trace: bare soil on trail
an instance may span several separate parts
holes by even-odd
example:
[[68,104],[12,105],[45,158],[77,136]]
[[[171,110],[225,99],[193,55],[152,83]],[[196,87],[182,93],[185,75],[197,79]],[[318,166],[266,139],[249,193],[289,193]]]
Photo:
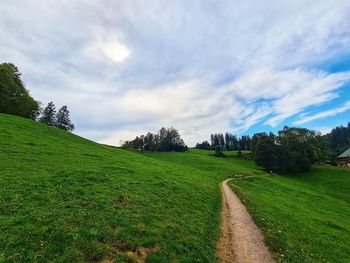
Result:
[[245,207],[228,185],[226,180],[221,184],[223,206],[221,214],[222,221],[221,226],[221,236],[217,246],[217,255],[222,263],[271,263],[275,262],[272,257],[268,249],[264,243],[262,234],[253,221]]

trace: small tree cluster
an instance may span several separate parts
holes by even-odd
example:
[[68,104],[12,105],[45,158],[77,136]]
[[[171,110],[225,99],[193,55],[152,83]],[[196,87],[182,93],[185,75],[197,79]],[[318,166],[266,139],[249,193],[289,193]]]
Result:
[[278,132],[278,135],[263,133],[257,134],[253,136],[253,153],[256,164],[265,168],[266,170],[275,172],[284,173],[297,172],[309,170],[313,164],[324,161],[327,155],[327,144],[321,134],[317,132],[303,128],[296,128],[284,127],[284,129]]
[[21,79],[21,74],[16,66],[10,63],[2,63],[0,66],[0,113],[4,113],[8,114],[17,115],[22,117],[34,119],[38,116],[39,112],[39,102],[33,99],[24,85]]
[[68,131],[72,131],[74,130],[74,126],[70,119],[70,114],[68,109],[66,105],[62,106],[56,114],[56,109],[54,103],[51,101],[43,110],[39,120],[42,123],[52,126]]
[[251,140],[250,136],[244,135],[240,137],[235,137],[237,136],[230,134],[232,133],[227,133],[224,135],[221,133],[217,133],[215,134],[211,134],[211,144],[207,141],[203,141],[202,143],[197,143],[196,146],[197,149],[203,149],[210,150],[208,149],[214,150],[218,150],[222,151],[224,150],[228,151],[245,150],[250,150],[251,146]]
[[195,147],[196,149],[211,150],[212,148],[209,142],[208,141],[204,141],[201,143],[197,143]]
[[[42,111],[40,107],[40,102],[36,101],[30,96],[29,91],[25,88],[24,84],[20,78],[21,74],[16,66],[10,63],[2,63],[0,66],[0,113],[10,114],[33,119],[52,126],[68,131],[72,131],[74,127],[70,120],[69,112],[66,106],[61,107],[57,113],[53,102],[50,102]],[[39,117],[41,111],[41,116]]]
[[181,138],[179,132],[174,128],[166,128],[162,127],[158,132],[154,134],[149,132],[145,135],[137,136],[134,140],[126,141],[123,145],[124,148],[130,148],[142,151],[163,151],[167,152],[172,151],[183,152],[188,149],[184,142]]

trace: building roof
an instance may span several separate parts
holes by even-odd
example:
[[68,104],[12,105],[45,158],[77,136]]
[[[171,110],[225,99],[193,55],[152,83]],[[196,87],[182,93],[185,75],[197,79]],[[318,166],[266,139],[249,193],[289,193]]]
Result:
[[350,157],[350,148],[348,149],[340,155],[337,157],[340,158]]

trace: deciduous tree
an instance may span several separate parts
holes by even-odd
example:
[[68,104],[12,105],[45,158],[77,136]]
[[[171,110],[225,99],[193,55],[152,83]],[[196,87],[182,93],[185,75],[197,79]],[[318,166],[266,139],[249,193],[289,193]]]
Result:
[[25,88],[24,84],[21,79],[21,74],[16,66],[10,63],[4,63],[0,65],[0,112],[10,114],[21,116],[27,118],[36,119],[39,113],[39,103],[30,96],[29,91]]

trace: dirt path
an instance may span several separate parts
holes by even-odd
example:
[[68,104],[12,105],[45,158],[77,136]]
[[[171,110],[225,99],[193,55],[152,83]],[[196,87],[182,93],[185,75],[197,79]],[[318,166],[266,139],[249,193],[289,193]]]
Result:
[[217,255],[222,263],[228,263],[232,262],[239,263],[273,263],[274,261],[268,249],[263,242],[263,237],[260,231],[254,223],[245,207],[227,184],[228,179],[221,184],[223,207],[221,214],[222,219],[221,232],[221,237],[217,247]]

